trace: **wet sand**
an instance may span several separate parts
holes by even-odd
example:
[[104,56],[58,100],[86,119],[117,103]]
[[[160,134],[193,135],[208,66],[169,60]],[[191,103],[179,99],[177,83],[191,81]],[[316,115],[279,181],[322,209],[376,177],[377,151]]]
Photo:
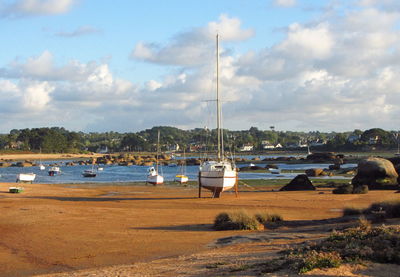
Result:
[[[341,216],[341,209],[345,207],[366,207],[371,203],[383,200],[399,199],[400,195],[390,191],[372,191],[364,195],[334,195],[327,189],[305,192],[272,192],[265,188],[253,190],[242,188],[238,199],[234,193],[224,193],[220,199],[205,198],[197,199],[197,188],[138,186],[108,186],[92,187],[88,185],[56,185],[28,184],[24,185],[25,191],[20,194],[8,194],[8,187],[16,185],[2,183],[0,189],[0,276],[27,276],[117,265],[127,265],[136,264],[149,265],[161,259],[210,252],[209,246],[219,238],[233,235],[253,233],[245,231],[213,231],[211,227],[215,216],[222,211],[245,209],[250,212],[265,211],[282,215],[285,220],[303,220],[333,218]],[[211,196],[207,192],[203,196]]]

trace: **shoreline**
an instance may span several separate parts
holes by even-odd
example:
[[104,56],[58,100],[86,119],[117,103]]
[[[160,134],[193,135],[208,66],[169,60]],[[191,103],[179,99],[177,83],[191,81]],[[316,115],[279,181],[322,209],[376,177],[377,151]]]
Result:
[[96,157],[101,157],[105,154],[91,153],[93,154],[64,154],[60,153],[54,154],[43,154],[36,153],[32,154],[0,154],[0,160],[11,160],[15,161],[34,160],[56,160],[77,159],[83,159]]

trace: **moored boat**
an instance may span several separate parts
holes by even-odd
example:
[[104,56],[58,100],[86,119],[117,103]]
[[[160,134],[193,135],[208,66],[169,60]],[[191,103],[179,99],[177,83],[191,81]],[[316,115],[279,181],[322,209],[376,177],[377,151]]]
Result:
[[31,184],[34,180],[36,176],[36,174],[32,173],[21,173],[17,175],[16,183],[17,182],[31,182]]
[[12,193],[21,193],[23,190],[23,188],[21,187],[9,187],[9,192]]
[[222,121],[222,115],[220,98],[219,87],[219,35],[217,35],[216,40],[217,51],[216,56],[216,97],[217,121],[217,156],[215,160],[209,160],[202,163],[199,169],[199,197],[201,197],[201,188],[205,188],[213,192],[213,197],[217,198],[220,197],[221,192],[228,190],[235,187],[237,195],[237,189],[238,175],[236,167],[233,161],[226,159],[224,152],[224,147]]
[[163,184],[164,180],[163,176],[159,174],[159,168],[158,161],[159,149],[160,131],[158,131],[157,146],[156,163],[156,167],[150,167],[149,170],[146,180],[146,183],[149,183],[154,185],[158,185]]
[[88,169],[90,170],[84,170],[82,173],[83,177],[96,177],[97,175],[96,171],[92,169]]
[[149,183],[155,185],[159,185],[163,184],[164,180],[163,176],[159,175],[157,169],[153,167],[150,167],[149,170],[147,177],[147,183]]
[[61,173],[60,168],[56,166],[52,166],[54,167],[50,167],[48,172],[49,176],[53,176],[57,175]]

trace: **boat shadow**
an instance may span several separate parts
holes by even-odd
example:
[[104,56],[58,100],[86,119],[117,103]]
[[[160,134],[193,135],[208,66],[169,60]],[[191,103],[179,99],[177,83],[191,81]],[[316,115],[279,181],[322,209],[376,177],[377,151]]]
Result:
[[208,231],[213,231],[213,225],[211,224],[190,224],[186,225],[182,225],[168,226],[164,226],[144,227],[132,227],[129,229],[134,230],[153,230],[172,231],[197,231],[201,232]]
[[158,200],[162,201],[165,200],[186,200],[197,199],[197,197],[162,197],[164,198],[156,197],[129,197],[125,198],[119,197],[70,197],[50,196],[28,196],[23,198],[36,199],[56,200],[60,201],[81,202],[105,202],[132,201],[146,201],[153,200],[151,201]]

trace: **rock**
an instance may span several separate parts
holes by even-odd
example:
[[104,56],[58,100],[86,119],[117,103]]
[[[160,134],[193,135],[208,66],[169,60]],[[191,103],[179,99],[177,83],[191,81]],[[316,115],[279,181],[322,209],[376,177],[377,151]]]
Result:
[[313,185],[312,183],[307,176],[308,175],[302,174],[298,175],[291,181],[291,182],[280,189],[280,191],[293,191],[310,190],[314,190],[316,189]]
[[11,167],[12,165],[12,163],[6,162],[1,162],[0,165],[0,167]]
[[329,165],[329,170],[340,170],[340,164],[335,164],[333,165]]
[[265,167],[265,168],[270,169],[270,168],[274,169],[278,169],[278,166],[275,164],[267,164]]
[[323,175],[325,175],[323,169],[319,168],[314,168],[316,169],[309,169],[305,170],[305,174],[310,177],[317,177]]
[[358,186],[367,185],[369,189],[393,189],[398,187],[398,180],[397,180],[399,176],[394,167],[392,162],[386,159],[380,158],[368,158],[359,162],[357,175],[352,179],[352,183],[355,187]]
[[341,157],[343,157],[343,155],[337,155],[331,152],[326,152],[328,153],[315,153],[308,155],[306,159],[309,161],[312,161],[313,163],[332,162],[333,162]]
[[30,167],[33,165],[31,163],[23,162],[17,162],[16,165],[18,167]]

